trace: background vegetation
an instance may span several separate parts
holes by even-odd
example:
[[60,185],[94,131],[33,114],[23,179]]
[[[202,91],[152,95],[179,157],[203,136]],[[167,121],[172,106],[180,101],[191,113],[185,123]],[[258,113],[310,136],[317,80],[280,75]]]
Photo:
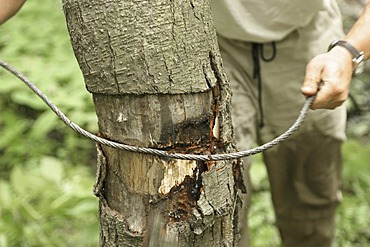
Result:
[[[95,152],[93,143],[79,136],[69,129],[21,82],[4,70],[0,70],[0,247],[41,246],[97,246],[98,239],[97,200],[91,192],[94,181]],[[28,1],[18,15],[0,27],[0,58],[18,68],[41,88],[55,104],[59,106],[74,121],[93,132],[97,132],[96,119],[90,94],[86,91],[82,77],[72,51],[60,1],[42,0],[38,1]]]
[[[98,239],[97,200],[92,193],[95,169],[95,152],[93,143],[79,136],[69,129],[20,81],[0,69],[0,247],[35,246],[97,246]],[[33,81],[75,122],[93,132],[97,132],[97,125],[91,97],[84,87],[84,82],[72,52],[60,2],[47,0],[28,1],[18,15],[0,27],[0,58],[18,68]],[[349,116],[348,125],[348,132],[350,139],[344,146],[345,161],[344,178],[344,203],[339,207],[337,238],[338,246],[370,246],[370,171],[369,167],[370,153],[369,136],[370,130],[370,87],[369,76],[365,75],[353,82],[352,96],[355,101],[348,101]],[[279,246],[279,238],[275,228],[266,173],[260,157],[256,156],[252,171],[253,183],[255,192],[250,218],[252,246]],[[346,19],[350,26],[352,19]]]

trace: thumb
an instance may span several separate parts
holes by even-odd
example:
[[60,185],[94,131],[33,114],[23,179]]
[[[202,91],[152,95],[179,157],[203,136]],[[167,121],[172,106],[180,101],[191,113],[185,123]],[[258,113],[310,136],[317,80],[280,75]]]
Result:
[[305,79],[301,88],[301,92],[306,96],[311,96],[317,93],[318,91],[318,80],[317,80],[313,78],[305,78]]
[[307,66],[305,78],[303,83],[301,87],[301,92],[306,96],[311,96],[317,93],[319,89],[319,87],[321,80],[321,68],[317,67],[319,66],[310,65],[310,64]]

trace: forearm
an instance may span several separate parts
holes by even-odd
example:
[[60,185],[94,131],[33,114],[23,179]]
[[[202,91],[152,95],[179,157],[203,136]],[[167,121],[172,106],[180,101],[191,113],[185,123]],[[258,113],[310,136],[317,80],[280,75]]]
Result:
[[26,0],[0,0],[0,25],[17,13],[17,11],[21,8],[25,1]]
[[366,59],[370,58],[370,2],[369,2],[363,11],[357,22],[354,25],[348,33],[344,39],[351,44],[359,51],[364,51]]

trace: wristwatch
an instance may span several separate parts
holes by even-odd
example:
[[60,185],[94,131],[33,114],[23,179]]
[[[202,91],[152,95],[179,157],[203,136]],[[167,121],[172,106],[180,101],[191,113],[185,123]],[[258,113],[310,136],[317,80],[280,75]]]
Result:
[[353,73],[354,75],[358,75],[362,73],[364,70],[364,53],[363,51],[359,52],[356,48],[346,41],[342,40],[335,40],[329,45],[328,50],[329,52],[333,47],[338,46],[339,46],[343,47],[349,51],[353,59],[352,60],[354,64],[353,68]]

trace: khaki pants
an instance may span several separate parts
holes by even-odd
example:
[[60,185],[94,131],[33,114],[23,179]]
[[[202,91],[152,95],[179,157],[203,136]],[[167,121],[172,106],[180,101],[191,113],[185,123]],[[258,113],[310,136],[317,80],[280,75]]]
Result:
[[[342,164],[341,153],[341,145],[345,137],[345,127],[346,117],[345,106],[332,110],[317,110],[309,112],[303,124],[296,133],[283,142],[263,153],[264,161],[268,172],[271,189],[271,193],[278,227],[284,246],[301,247],[305,246],[326,247],[332,245],[335,226],[334,220],[335,210],[341,199],[340,189]],[[272,61],[266,62],[260,60],[260,72],[262,85],[261,92],[264,126],[259,128],[259,121],[261,120],[258,83],[253,77],[253,69],[255,65],[251,56],[252,44],[247,42],[228,39],[220,36],[219,43],[224,66],[232,88],[233,121],[239,150],[249,149],[254,143],[261,144],[268,142],[288,129],[298,116],[305,99],[300,90],[304,75],[307,62],[315,55],[326,51],[328,45],[332,40],[342,37],[341,20],[338,16],[338,11],[335,7],[332,12],[319,13],[311,25],[293,32],[284,40],[276,43],[276,56]],[[262,50],[266,57],[273,53],[272,44],[264,44]],[[249,174],[250,158],[246,158],[244,162],[247,182],[250,186]],[[248,246],[247,234],[243,233],[241,246]],[[245,199],[247,208],[250,200],[250,194]],[[247,219],[242,221],[246,233]]]

